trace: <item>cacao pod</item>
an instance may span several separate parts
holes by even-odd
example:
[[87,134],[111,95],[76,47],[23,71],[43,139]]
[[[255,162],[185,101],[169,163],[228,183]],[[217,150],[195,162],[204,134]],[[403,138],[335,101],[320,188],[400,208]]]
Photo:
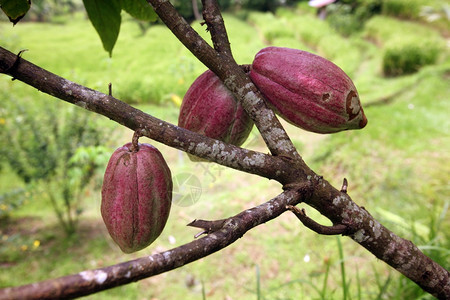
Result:
[[101,212],[104,222],[111,237],[124,253],[130,253],[140,250],[148,246],[161,234],[169,215],[171,204],[173,183],[170,170],[161,153],[154,146],[147,144],[138,144],[138,151],[132,151],[131,142],[115,150],[110,159],[105,172],[102,190]]
[[239,146],[246,140],[253,126],[253,122],[241,105],[234,97],[217,76],[212,71],[208,70],[196,79],[190,87],[183,98],[178,121],[178,126],[224,142]]
[[319,56],[300,50],[277,47],[267,47],[257,53],[251,67],[249,75],[251,79],[278,113],[287,121],[306,130],[318,133],[331,133],[346,130],[363,128],[367,123],[367,119],[362,109],[357,91],[352,81],[343,70],[331,62]]

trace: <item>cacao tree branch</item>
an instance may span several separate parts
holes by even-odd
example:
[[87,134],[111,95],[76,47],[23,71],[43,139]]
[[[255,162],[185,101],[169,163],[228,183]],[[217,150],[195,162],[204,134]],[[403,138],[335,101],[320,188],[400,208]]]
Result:
[[203,16],[209,32],[210,32],[214,48],[217,52],[228,57],[232,59],[232,53],[226,29],[223,18],[221,14],[219,6],[216,0],[202,0],[203,8]]
[[[202,38],[198,34],[176,10],[169,1],[161,0],[147,0],[152,6],[160,18],[173,33],[185,46],[189,50],[204,64],[218,76],[241,103],[247,112],[254,121],[264,140],[272,154],[276,156],[284,156],[294,158],[299,162],[302,162],[301,158],[290,139],[272,110],[266,104],[262,95],[252,82],[231,56],[221,54],[214,49]],[[217,28],[221,22],[213,22],[209,25],[216,27],[212,31],[221,32]],[[224,42],[222,40],[219,49],[223,49]],[[221,19],[220,10],[214,11],[219,14]],[[307,164],[303,164],[304,169]]]
[[307,194],[303,195],[297,191],[291,190],[283,193],[269,201],[256,207],[244,211],[232,217],[225,219],[221,228],[199,239],[164,252],[140,258],[103,268],[83,271],[80,273],[22,286],[0,289],[0,300],[13,299],[63,299],[84,296],[129,283],[175,269],[225,248],[240,238],[249,230],[259,225],[267,222],[277,217],[286,211],[286,205],[295,205],[302,201]]
[[[305,182],[312,185],[311,195],[303,200],[331,220],[333,224],[344,224],[352,228],[351,238],[379,258],[415,282],[426,291],[442,299],[450,299],[450,272],[426,256],[412,243],[395,235],[376,220],[363,208],[354,203],[344,188],[340,191],[333,187],[325,180],[311,171],[302,160],[291,144],[289,140],[273,138],[278,134],[285,134],[283,128],[274,126],[275,131],[263,126],[265,121],[273,127],[272,119],[268,120],[259,111],[265,112],[267,108],[253,85],[244,82],[249,79],[240,68],[235,69],[232,62],[222,57],[213,49],[206,44],[212,51],[201,52],[206,49],[200,40],[193,36],[189,25],[185,22],[177,23],[179,17],[167,1],[150,0],[159,14],[165,14],[165,21],[172,30],[197,57],[204,59],[208,67],[212,66],[228,87],[238,95],[247,111],[252,115],[272,154],[279,155],[280,159],[253,152],[247,152],[220,142],[202,137],[152,117],[132,108],[114,98],[73,83],[32,65],[25,64],[23,60],[0,47],[0,72],[6,73],[59,98],[112,118],[116,121],[134,130],[141,128],[145,135],[179,149],[183,149],[192,154],[218,162],[231,167],[270,178],[277,178],[283,183],[287,193],[300,193]],[[120,274],[124,277],[118,281],[126,281],[126,274]],[[104,275],[100,273],[95,279],[102,279]],[[269,163],[268,169],[263,168],[264,163]],[[88,273],[92,277],[98,273]],[[159,134],[165,137],[158,139]],[[261,170],[260,174],[254,170]]]
[[[176,126],[145,113],[113,97],[77,84],[56,75],[31,63],[1,47],[0,48],[0,72],[11,76],[41,91],[78,106],[105,116],[135,131],[139,129],[139,133],[167,145],[235,169],[262,176],[271,179],[275,179],[282,183],[288,181],[292,172],[290,162],[282,157],[276,157],[258,152],[244,149],[218,141]],[[273,170],[280,170],[275,174]]]
[[305,210],[301,208],[301,210],[294,206],[287,206],[287,210],[288,209],[293,212],[296,216],[302,223],[304,225],[308,228],[319,234],[326,235],[343,235],[349,232],[349,228],[343,224],[339,224],[331,226],[325,226],[318,223],[312,219],[307,216]]

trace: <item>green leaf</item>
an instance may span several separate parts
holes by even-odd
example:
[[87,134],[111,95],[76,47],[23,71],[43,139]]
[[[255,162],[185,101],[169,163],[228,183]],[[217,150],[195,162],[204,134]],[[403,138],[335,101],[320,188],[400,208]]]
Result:
[[90,20],[100,37],[104,48],[109,54],[111,57],[113,48],[117,40],[120,29],[121,21],[121,4],[120,0],[83,0],[83,2]]
[[134,18],[144,21],[156,21],[157,17],[157,16],[153,9],[146,0],[122,0],[122,8],[129,14]]
[[0,0],[0,6],[3,11],[8,17],[11,22],[15,25],[28,11],[32,2],[29,0]]

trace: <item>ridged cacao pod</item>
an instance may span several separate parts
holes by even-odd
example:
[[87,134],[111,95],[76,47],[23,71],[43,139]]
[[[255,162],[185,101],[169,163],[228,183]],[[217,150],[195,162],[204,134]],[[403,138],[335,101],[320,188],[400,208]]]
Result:
[[172,196],[172,183],[171,172],[162,155],[156,148],[148,144],[139,144],[138,151],[132,152],[131,142],[115,150],[110,159],[105,172],[102,190],[101,212],[104,222],[111,237],[124,253],[130,253],[143,249],[152,243],[161,233],[167,221],[170,211]]
[[362,128],[368,123],[360,103],[358,93],[352,81],[343,70],[331,62],[321,57],[308,52],[294,49],[275,47],[267,47],[257,53],[251,67],[250,78],[280,115],[289,122],[306,130],[318,133],[331,133],[345,130]]
[[253,122],[241,105],[234,97],[217,76],[212,71],[208,70],[196,79],[190,87],[183,98],[178,121],[178,126],[224,142],[239,146],[246,140],[253,126]]

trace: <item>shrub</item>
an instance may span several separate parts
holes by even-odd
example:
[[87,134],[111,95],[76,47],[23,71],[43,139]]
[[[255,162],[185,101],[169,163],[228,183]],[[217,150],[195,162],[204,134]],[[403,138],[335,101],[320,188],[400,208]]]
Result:
[[421,9],[422,4],[426,6],[426,1],[418,0],[391,0],[387,1],[383,1],[382,6],[382,13],[386,15],[410,19],[418,19]]
[[439,48],[432,44],[425,44],[409,43],[411,44],[387,46],[383,58],[383,72],[385,76],[396,76],[413,73],[419,70],[423,66],[433,64],[437,61],[439,54]]
[[439,33],[429,28],[410,22],[401,21],[391,18],[383,16],[378,16],[371,19],[366,25],[365,33],[366,37],[374,41],[382,47],[384,52],[382,64],[383,73],[387,76],[396,76],[415,72],[423,66],[437,62],[441,51],[445,48],[445,41],[440,37]]
[[[0,163],[8,163],[11,167],[11,172],[15,172],[27,185],[27,189],[33,189],[32,197],[45,197],[49,199],[61,225],[68,235],[75,232],[79,214],[82,212],[80,202],[83,192],[98,168],[103,168],[108,158],[105,153],[110,152],[99,145],[105,141],[106,133],[93,119],[92,115],[84,113],[74,106],[64,106],[60,104],[42,108],[16,99],[10,99],[5,101],[4,109],[0,112],[0,116],[4,121],[3,127],[0,133],[0,143],[8,147],[0,147]],[[1,201],[7,201],[8,197]]]

